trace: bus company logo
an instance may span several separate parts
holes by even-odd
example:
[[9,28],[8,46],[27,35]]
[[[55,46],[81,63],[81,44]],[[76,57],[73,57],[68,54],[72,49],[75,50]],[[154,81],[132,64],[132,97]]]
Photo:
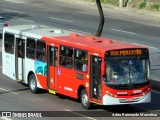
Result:
[[10,112],[2,112],[2,117],[12,117],[12,113]]
[[42,117],[42,114],[38,112],[19,112],[15,111],[17,112],[2,112],[2,118],[15,117],[23,118],[24,117]]
[[129,93],[127,92],[117,92],[117,95],[127,95]]

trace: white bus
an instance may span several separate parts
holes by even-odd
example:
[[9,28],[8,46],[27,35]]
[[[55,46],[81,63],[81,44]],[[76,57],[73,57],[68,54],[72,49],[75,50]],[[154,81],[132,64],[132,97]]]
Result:
[[[15,26],[11,26],[4,28],[3,32],[2,49],[2,66],[3,64],[2,73],[4,74],[11,78],[11,79],[21,81],[27,84],[28,84],[28,77],[31,71],[34,72],[35,72],[35,68],[32,66],[35,66],[35,60],[37,56],[36,57],[36,52],[38,52],[37,48],[40,47],[43,49],[47,49],[45,47],[45,42],[40,39],[44,36],[52,37],[59,36],[64,36],[68,35],[73,32],[50,27],[46,26],[32,25],[17,25]],[[37,84],[37,87],[43,88],[39,85],[41,84]]]

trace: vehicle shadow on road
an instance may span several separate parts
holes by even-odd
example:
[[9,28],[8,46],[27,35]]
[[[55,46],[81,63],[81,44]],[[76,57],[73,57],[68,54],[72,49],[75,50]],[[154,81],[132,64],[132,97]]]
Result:
[[137,107],[143,108],[151,111],[156,111],[160,113],[160,104],[159,103],[160,99],[159,95],[160,97],[160,92],[152,91],[151,94],[151,102],[150,103],[142,104],[137,105]]
[[114,113],[132,113],[145,112],[149,112],[146,110],[137,108],[131,105],[118,105],[104,106],[95,105],[91,108],[95,110],[98,109],[102,109],[102,110]]
[[25,91],[29,89],[27,88],[23,88],[25,89],[20,89],[8,91],[4,91],[0,92],[0,95],[5,94],[11,93],[14,94],[19,94],[17,92],[21,91]]
[[151,102],[149,103],[140,104],[126,105],[118,105],[104,106],[94,105],[92,108],[93,110],[100,109],[110,112],[115,113],[139,113],[144,112],[148,113],[153,112],[160,114],[160,106],[159,102],[160,100],[159,93],[157,92],[152,92],[151,95],[152,93],[151,98]]

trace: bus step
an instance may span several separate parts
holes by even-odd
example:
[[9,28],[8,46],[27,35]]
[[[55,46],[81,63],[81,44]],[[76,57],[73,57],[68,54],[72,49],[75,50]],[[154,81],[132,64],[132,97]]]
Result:
[[96,104],[101,105],[103,104],[98,102],[92,101],[89,102]]
[[49,93],[54,94],[56,94],[56,91],[54,90],[49,89]]

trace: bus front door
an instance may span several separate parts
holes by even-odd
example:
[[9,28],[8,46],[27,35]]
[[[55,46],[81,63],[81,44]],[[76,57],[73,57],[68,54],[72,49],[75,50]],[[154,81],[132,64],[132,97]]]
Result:
[[90,65],[91,63],[90,68],[90,96],[92,101],[97,102],[99,102],[97,103],[101,102],[101,91],[102,87],[101,86],[101,66],[102,58],[95,56],[91,56],[91,57],[90,61],[91,59]]
[[48,57],[47,61],[48,59],[47,64],[48,68],[47,73],[47,81],[48,89],[55,90],[57,90],[57,71],[56,73],[57,69],[58,55],[58,47],[52,46],[48,46],[48,54],[46,55],[48,55],[47,59]]
[[16,79],[19,80],[24,80],[24,70],[25,56],[25,40],[20,38],[16,38],[16,55],[15,53],[16,60],[15,58],[16,64]]

